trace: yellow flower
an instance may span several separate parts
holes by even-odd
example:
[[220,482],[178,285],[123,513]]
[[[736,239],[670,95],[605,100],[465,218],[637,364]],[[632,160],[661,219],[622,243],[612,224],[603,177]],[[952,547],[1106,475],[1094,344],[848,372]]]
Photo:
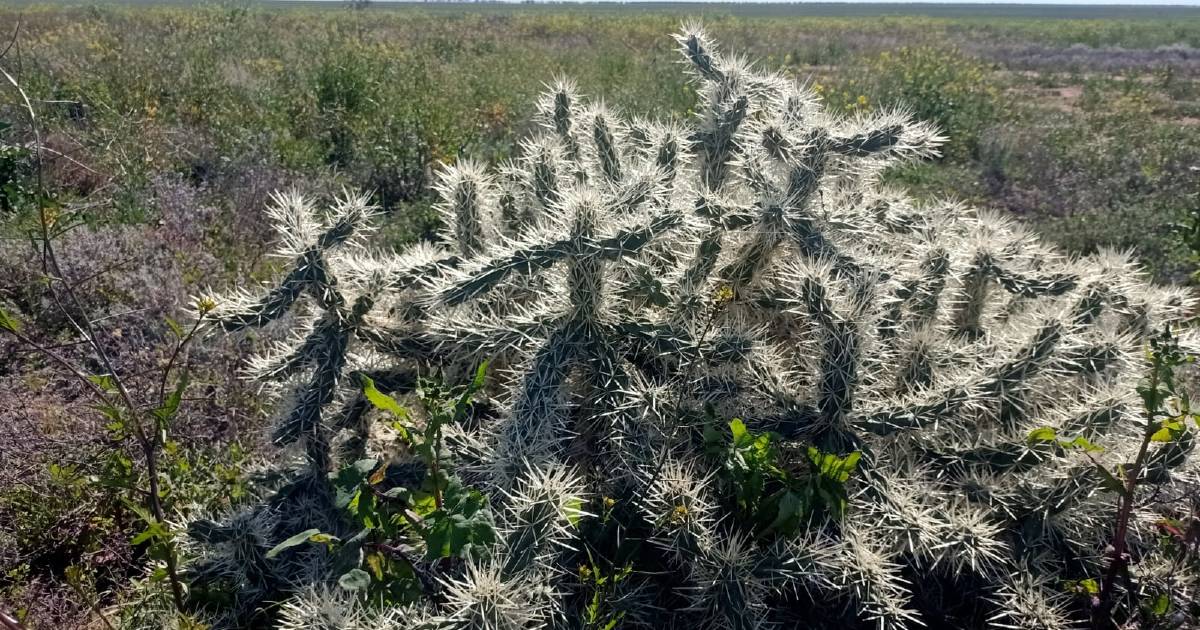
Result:
[[211,297],[205,296],[197,299],[196,307],[200,314],[204,315],[216,309],[217,305],[216,301]]
[[47,229],[53,228],[57,222],[59,214],[57,208],[50,206],[46,206],[43,210],[42,215],[42,219]]
[[713,300],[715,304],[722,305],[732,301],[734,297],[734,293],[732,287],[726,283],[717,288],[713,295]]

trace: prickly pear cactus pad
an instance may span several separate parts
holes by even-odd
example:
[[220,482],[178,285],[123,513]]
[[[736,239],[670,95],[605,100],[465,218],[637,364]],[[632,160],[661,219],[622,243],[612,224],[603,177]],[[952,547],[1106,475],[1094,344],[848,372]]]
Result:
[[[826,110],[808,87],[717,49],[698,27],[675,36],[699,95],[694,117],[667,123],[623,115],[557,79],[538,104],[539,127],[514,160],[491,168],[465,160],[444,167],[439,183],[442,238],[391,252],[368,238],[378,218],[367,197],[345,194],[330,205],[287,193],[274,200],[285,275],[268,286],[214,298],[211,326],[230,333],[263,325],[291,331],[291,339],[249,366],[278,402],[273,438],[282,451],[255,507],[189,525],[191,599],[215,626],[265,624],[288,629],[473,628],[1071,628],[1088,621],[1082,591],[1104,572],[1116,503],[1106,472],[1135,459],[1146,418],[1137,390],[1150,337],[1192,312],[1189,293],[1149,285],[1128,253],[1064,256],[1006,217],[946,201],[918,203],[880,180],[888,167],[938,155],[939,132],[897,110],[847,116]],[[1198,480],[1190,429],[1151,445],[1130,529],[1130,587],[1149,593],[1170,578],[1174,591],[1195,599],[1197,576],[1176,572],[1159,551],[1160,498],[1182,494]]]

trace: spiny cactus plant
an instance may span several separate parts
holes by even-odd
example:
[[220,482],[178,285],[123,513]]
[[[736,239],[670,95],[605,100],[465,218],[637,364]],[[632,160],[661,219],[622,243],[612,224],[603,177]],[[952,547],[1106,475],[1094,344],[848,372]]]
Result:
[[[587,104],[570,81],[555,81],[538,107],[542,130],[524,143],[520,157],[492,172],[467,160],[445,168],[439,188],[445,231],[440,240],[394,252],[368,246],[373,212],[366,198],[347,195],[327,210],[293,194],[275,199],[287,276],[266,290],[216,298],[211,323],[226,332],[267,325],[293,328],[295,336],[251,367],[279,397],[275,442],[302,457],[279,467],[262,504],[218,522],[193,522],[192,597],[225,626],[278,617],[278,628],[484,628],[583,627],[1071,628],[1090,614],[1065,584],[1086,584],[1104,573],[1116,499],[1103,487],[1137,451],[1146,421],[1136,390],[1148,336],[1191,312],[1186,292],[1148,286],[1130,255],[1106,252],[1082,258],[1063,256],[1008,219],[947,201],[918,204],[880,181],[885,168],[936,154],[943,138],[898,110],[846,117],[826,111],[807,87],[716,50],[701,28],[687,28],[676,39],[699,88],[694,120],[664,123],[625,118],[599,103]],[[1170,591],[1194,600],[1198,576],[1179,574],[1159,552],[1154,498],[1177,494],[1198,480],[1187,428],[1150,450],[1129,533],[1130,577],[1119,588],[1128,596]],[[480,535],[469,545],[431,543],[435,516],[468,504]],[[489,375],[445,411],[429,411],[427,378],[462,384],[486,360]],[[1130,619],[1138,610],[1121,603],[1113,615]]]

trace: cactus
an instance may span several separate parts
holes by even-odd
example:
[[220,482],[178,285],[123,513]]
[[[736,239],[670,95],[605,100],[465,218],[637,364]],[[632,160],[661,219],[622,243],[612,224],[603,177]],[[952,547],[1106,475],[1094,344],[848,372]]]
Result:
[[[211,324],[228,332],[277,322],[300,332],[251,367],[280,398],[276,442],[303,455],[279,472],[263,504],[226,521],[193,523],[195,584],[233,590],[225,624],[280,599],[279,627],[369,627],[488,628],[643,626],[738,628],[781,626],[1067,628],[1087,619],[1087,611],[1061,585],[1101,574],[1114,500],[1100,490],[1097,470],[1133,460],[1140,419],[1137,393],[1143,344],[1155,328],[1185,318],[1193,304],[1185,292],[1148,286],[1130,255],[1106,252],[1083,258],[1064,257],[1009,219],[946,201],[916,203],[879,181],[888,166],[936,155],[943,138],[898,110],[844,117],[826,111],[808,88],[718,51],[700,28],[686,28],[676,40],[695,77],[700,100],[690,126],[625,119],[600,104],[585,105],[573,83],[559,79],[539,105],[543,130],[524,143],[522,156],[493,173],[471,162],[446,167],[439,188],[446,231],[440,243],[420,243],[398,253],[367,249],[372,210],[364,198],[347,196],[326,213],[293,194],[278,197],[275,210],[291,271],[261,296],[217,297]],[[402,467],[412,456],[388,454],[359,374],[402,401],[426,374],[461,381],[484,359],[494,367],[468,421],[447,429],[448,467],[490,499],[498,534],[491,550],[430,567],[414,561],[423,592],[402,603],[355,599],[336,589],[346,559],[309,545],[268,558],[265,551],[312,527],[347,540],[355,534],[335,506],[334,472],[369,454]],[[1138,588],[1151,590],[1167,580],[1168,564],[1156,559],[1153,504],[1141,503],[1131,535]],[[1196,482],[1191,432],[1161,447],[1152,486],[1165,494]],[[1107,446],[1095,453],[1027,439],[1040,426]],[[1195,597],[1198,576],[1176,577],[1173,588]],[[336,447],[344,433],[354,434],[350,455]]]

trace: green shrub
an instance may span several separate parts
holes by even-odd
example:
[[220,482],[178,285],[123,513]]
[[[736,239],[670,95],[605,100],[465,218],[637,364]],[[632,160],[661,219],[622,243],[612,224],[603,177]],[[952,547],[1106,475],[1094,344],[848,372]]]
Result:
[[955,49],[932,46],[906,46],[894,51],[886,51],[866,60],[860,76],[822,88],[823,95],[831,106],[852,112],[891,107],[902,107],[919,119],[934,123],[951,138],[946,147],[947,157],[961,159],[975,156],[983,131],[995,123],[1003,98],[999,87],[983,64]]

